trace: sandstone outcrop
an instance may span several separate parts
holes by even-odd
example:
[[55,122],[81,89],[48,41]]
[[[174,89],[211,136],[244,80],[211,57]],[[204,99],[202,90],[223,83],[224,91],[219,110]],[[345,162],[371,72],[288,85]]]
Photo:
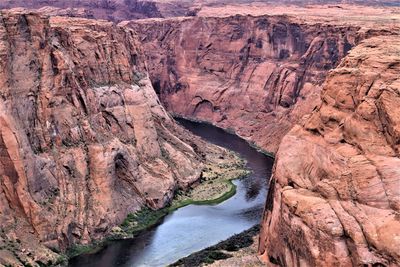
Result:
[[391,37],[367,39],[352,50],[336,69],[330,72],[321,94],[321,104],[301,123],[293,128],[283,139],[278,152],[261,230],[259,251],[264,260],[284,266],[400,266],[400,175],[399,171],[400,79],[400,36]]
[[[125,20],[160,17],[169,17],[192,16],[208,14],[212,13],[212,16],[218,16],[227,12],[231,14],[261,14],[270,14],[271,9],[281,8],[285,14],[288,9],[296,9],[300,7],[308,9],[312,6],[324,4],[335,9],[344,2],[348,4],[353,4],[378,7],[380,6],[393,7],[399,6],[398,1],[394,0],[376,1],[378,0],[349,0],[345,1],[339,0],[300,0],[285,0],[279,1],[279,5],[275,0],[266,0],[262,1],[254,0],[226,0],[222,2],[219,0],[67,0],[2,0],[0,3],[0,9],[21,8],[37,9],[48,12],[52,15],[102,19],[119,22]],[[348,19],[347,15],[341,18]],[[325,17],[317,15],[320,19]]]
[[328,71],[336,66],[349,50],[361,40],[374,33],[355,26],[347,26],[313,23],[303,23],[286,16],[233,16],[224,18],[216,17],[206,17],[163,19],[150,19],[121,23],[121,25],[128,25],[137,31],[141,39],[149,68],[150,77],[154,86],[167,110],[177,115],[207,121],[227,129],[231,129],[244,138],[253,142],[264,149],[272,152],[276,151],[281,139],[302,116],[311,112],[319,102],[319,93]]
[[205,162],[214,159],[221,162],[228,151],[205,143],[177,125],[160,104],[149,79],[141,51],[133,31],[115,26],[110,22],[58,17],[49,18],[35,13],[2,11],[0,29],[0,223],[0,264],[13,266],[49,264],[59,260],[57,253],[76,243],[87,243],[105,236],[114,225],[120,224],[127,214],[146,206],[156,209],[164,206],[172,199],[175,189],[184,189],[199,179]]
[[0,4],[0,9],[21,8],[38,9],[39,12],[44,12],[48,15],[52,15],[76,17],[101,19],[113,21],[119,21],[133,19],[159,17],[163,17],[154,1],[126,0],[57,0],[3,0]]
[[[227,151],[207,144],[176,125],[159,102],[155,90],[168,110],[177,115],[207,121],[233,131],[266,150],[276,152],[280,146],[262,226],[259,251],[265,261],[288,266],[313,265],[399,265],[399,190],[398,155],[399,38],[381,27],[361,27],[360,23],[319,23],[319,16],[308,22],[288,16],[245,16],[157,19],[123,22],[117,26],[110,22],[45,16],[18,9],[1,12],[0,39],[0,265],[47,264],[59,261],[58,252],[76,243],[87,243],[103,237],[128,214],[146,205],[155,209],[165,206],[178,188],[185,188],[197,180],[206,161],[222,160]],[[117,21],[143,16],[120,12],[111,4],[139,1],[96,1],[94,12],[79,6],[69,9],[62,5],[65,1],[54,0],[39,12],[55,15],[102,18]],[[143,17],[160,16],[151,4]],[[335,68],[352,48],[350,55],[326,78],[330,70]],[[386,37],[367,39],[382,34]],[[94,4],[90,0],[78,2]]]

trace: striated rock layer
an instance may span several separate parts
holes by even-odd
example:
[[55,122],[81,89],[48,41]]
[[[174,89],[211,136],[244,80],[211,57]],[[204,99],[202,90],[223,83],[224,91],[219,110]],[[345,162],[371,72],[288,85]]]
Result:
[[259,252],[266,261],[285,266],[400,266],[400,160],[399,156],[400,128],[400,37],[373,38],[364,41],[352,51],[328,77],[321,94],[321,104],[301,124],[294,127],[283,139],[276,157],[276,163],[261,229]]
[[214,156],[222,161],[227,152],[194,137],[175,123],[160,104],[148,77],[146,68],[133,30],[114,27],[112,23],[59,17],[49,18],[34,13],[2,11],[0,15],[0,193],[0,264],[13,266],[47,264],[57,262],[57,252],[75,243],[86,243],[104,236],[112,226],[121,223],[128,213],[136,211],[145,205],[154,208],[164,207],[170,200],[176,188],[185,188],[200,177],[204,162]]
[[67,0],[69,1],[61,0],[2,0],[0,3],[0,9],[19,8],[40,9],[37,11],[44,12],[49,15],[53,15],[77,17],[101,19],[113,21],[120,21],[130,19],[158,17],[163,17],[154,1],[129,0]]
[[[220,0],[67,0],[2,0],[0,3],[0,9],[13,8],[20,8],[39,9],[53,15],[80,17],[110,20],[118,22],[125,20],[160,17],[168,17],[191,16],[210,14],[218,16],[225,14],[271,14],[271,10],[281,9],[280,13],[290,14],[289,10],[305,8],[310,14],[310,8],[314,9],[311,12],[323,20],[327,18],[320,10],[315,10],[314,7],[318,5],[334,10],[336,14],[341,13],[340,19],[345,20],[349,19],[348,14],[343,14],[343,4],[350,4],[357,5],[356,12],[360,12],[360,8],[363,9],[367,6],[371,6],[371,9],[376,11],[382,7],[400,7],[398,0],[345,0],[282,0],[278,2],[274,0],[225,0],[221,2]],[[369,17],[366,21],[370,21],[370,14],[366,14],[361,10],[361,16]],[[354,13],[350,13],[350,17],[354,17]],[[391,16],[389,13],[385,18],[381,18],[385,19]]]
[[205,17],[170,19],[151,19],[120,23],[127,24],[139,33],[149,67],[150,78],[163,103],[169,111],[181,116],[208,121],[226,129],[230,129],[268,151],[275,152],[282,138],[303,115],[310,113],[319,102],[319,92],[328,71],[336,66],[352,47],[368,36],[384,32],[361,29],[357,26],[345,26],[326,24],[300,22],[296,19],[284,16],[237,16],[227,17]]

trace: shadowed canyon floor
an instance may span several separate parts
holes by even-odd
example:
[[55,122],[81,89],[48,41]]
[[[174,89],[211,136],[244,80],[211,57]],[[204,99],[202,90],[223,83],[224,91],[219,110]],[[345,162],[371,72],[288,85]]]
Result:
[[[400,12],[394,0],[385,2],[386,7],[373,0],[360,6],[343,4],[286,6],[248,1],[230,1],[224,5],[211,1],[181,2],[181,8],[172,13],[173,1],[103,1],[97,3],[87,0],[78,3],[96,7],[91,15],[79,7],[69,11],[59,0],[37,12],[21,9],[0,12],[0,188],[0,266],[35,266],[65,264],[63,252],[77,244],[88,244],[107,236],[129,216],[144,208],[160,211],[178,199],[177,193],[193,189],[182,198],[204,200],[210,197],[208,189],[232,191],[226,180],[208,187],[196,187],[200,180],[225,169],[220,167],[236,161],[240,173],[240,160],[231,152],[206,142],[176,124],[170,114],[208,122],[233,132],[260,148],[277,154],[262,221],[258,251],[265,262],[286,266],[400,266],[400,210],[399,135]],[[246,256],[238,252],[235,257],[214,264],[246,264]],[[189,10],[194,17],[155,18],[132,21],[129,19],[181,15]],[[104,18],[115,22],[71,18],[67,16]],[[24,1],[26,7],[39,8],[34,2]],[[131,10],[126,8],[128,3],[136,6]],[[14,3],[5,1],[7,7]]]

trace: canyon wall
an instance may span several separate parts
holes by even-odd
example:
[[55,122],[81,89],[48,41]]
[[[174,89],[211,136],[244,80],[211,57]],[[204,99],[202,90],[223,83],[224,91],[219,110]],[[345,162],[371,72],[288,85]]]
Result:
[[[211,122],[221,127],[229,129],[266,150],[276,152],[279,148],[262,226],[259,251],[265,261],[283,266],[360,266],[397,266],[399,262],[400,232],[399,209],[400,186],[398,177],[397,100],[399,93],[399,41],[397,32],[374,17],[372,24],[365,24],[355,21],[346,27],[338,21],[319,23],[315,20],[306,22],[285,16],[231,16],[164,19],[150,19],[123,23],[138,32],[143,44],[153,85],[165,107],[176,115]],[[336,68],[352,48],[352,53]]]
[[128,25],[138,32],[148,64],[151,80],[162,102],[169,111],[177,115],[211,122],[226,129],[231,129],[239,135],[268,151],[276,152],[281,139],[302,116],[309,113],[318,105],[321,86],[329,70],[335,67],[351,48],[361,40],[374,33],[352,26],[343,26],[314,23],[307,24],[285,16],[233,16],[224,18],[206,17],[163,19],[151,19],[120,23]]
[[101,19],[113,21],[119,21],[131,19],[158,17],[163,17],[154,1],[126,0],[57,0],[2,0],[0,3],[0,9],[6,9],[19,7],[33,9],[39,9],[38,12],[43,12],[47,15],[53,15],[77,17]]
[[400,266],[400,174],[399,170],[400,114],[400,37],[369,38],[352,50],[336,69],[330,72],[321,94],[321,104],[300,124],[295,126],[283,139],[278,151],[261,230],[259,251],[266,261],[283,266]]
[[[380,6],[393,7],[400,6],[397,0],[386,0],[384,1],[376,0],[283,0],[278,2],[274,0],[266,0],[262,1],[252,0],[226,0],[222,2],[219,0],[67,0],[2,0],[0,3],[0,9],[23,7],[21,8],[39,9],[47,14],[88,18],[103,19],[118,22],[125,20],[151,18],[188,16],[194,16],[212,11],[218,16],[222,13],[229,12],[232,14],[242,14],[245,9],[247,14],[259,13],[261,9],[263,14],[270,14],[271,9],[280,8],[285,11],[292,8],[304,7],[308,9],[312,6],[318,5],[334,7],[345,4],[345,5],[352,4],[367,6],[382,7]],[[347,19],[345,15],[342,19]]]
[[149,79],[139,44],[133,31],[114,26],[111,22],[55,17],[50,19],[35,13],[2,11],[0,29],[0,238],[0,264],[13,266],[51,264],[59,259],[57,253],[76,243],[87,243],[105,236],[113,225],[120,224],[127,214],[146,206],[156,209],[165,206],[173,196],[175,189],[185,188],[200,177],[204,162],[214,156],[222,159],[227,151],[205,143],[177,125],[160,104]]
[[[259,250],[265,260],[286,266],[317,265],[399,264],[399,196],[397,103],[399,83],[399,38],[391,36],[370,39],[357,46],[364,39],[380,34],[391,35],[390,30],[370,30],[357,26],[302,21],[286,16],[246,16],[157,19],[123,22],[116,26],[111,22],[45,16],[21,10],[1,11],[0,39],[0,265],[49,264],[59,260],[59,252],[76,243],[87,243],[103,237],[129,213],[146,206],[156,209],[167,205],[176,189],[187,187],[199,178],[205,162],[228,152],[194,137],[176,124],[161,105],[156,93],[168,110],[176,115],[207,121],[233,131],[264,149],[273,152],[279,150],[262,225]],[[65,12],[61,9],[46,8],[41,12]],[[335,68],[354,46],[356,47],[336,69]]]

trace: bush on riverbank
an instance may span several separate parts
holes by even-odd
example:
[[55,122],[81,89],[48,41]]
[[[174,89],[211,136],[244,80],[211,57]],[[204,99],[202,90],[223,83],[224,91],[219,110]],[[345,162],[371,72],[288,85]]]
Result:
[[224,163],[213,164],[209,164],[205,166],[198,184],[194,187],[186,191],[178,191],[169,206],[158,210],[153,210],[147,207],[143,208],[135,213],[128,214],[126,219],[123,222],[120,227],[115,227],[112,232],[111,239],[131,238],[140,232],[148,228],[156,225],[168,214],[182,207],[193,204],[196,205],[216,205],[232,197],[236,192],[236,186],[231,180],[243,178],[251,173],[245,167],[246,162],[240,158],[237,154],[231,152],[232,159],[227,163],[225,158]]
[[[115,240],[133,238],[141,232],[155,226],[160,223],[165,216],[174,211],[182,207],[193,204],[198,205],[216,205],[232,197],[236,192],[236,185],[231,181],[236,179],[243,178],[251,173],[245,168],[246,162],[237,154],[231,151],[228,157],[222,158],[218,158],[216,162],[206,164],[203,170],[202,175],[197,184],[191,187],[186,191],[180,191],[176,193],[174,198],[168,206],[158,210],[153,210],[145,206],[137,212],[128,214],[124,221],[118,226],[114,227],[111,231],[109,236],[101,241],[95,242],[89,245],[77,245],[68,250],[67,255],[71,258],[83,254],[88,254],[98,252],[109,240]],[[210,261],[224,256],[219,252],[210,256]]]
[[243,232],[233,236],[226,240],[221,242],[216,245],[212,246],[200,251],[194,253],[186,257],[181,259],[174,263],[169,266],[174,267],[186,267],[201,266],[204,264],[210,264],[216,261],[225,259],[233,257],[229,254],[227,252],[237,251],[243,248],[251,246],[254,242],[253,237],[259,233],[260,229],[260,225],[257,225]]

